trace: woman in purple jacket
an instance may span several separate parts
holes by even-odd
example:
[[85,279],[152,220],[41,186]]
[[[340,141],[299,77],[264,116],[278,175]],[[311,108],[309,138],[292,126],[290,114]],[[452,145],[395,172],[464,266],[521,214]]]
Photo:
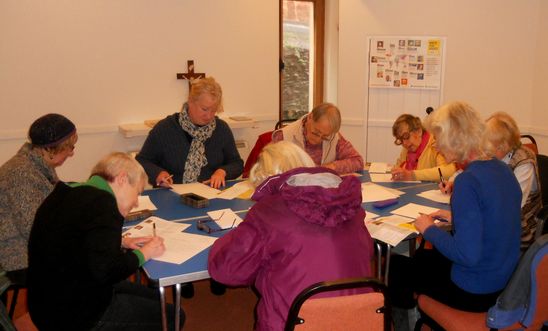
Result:
[[364,224],[365,213],[361,206],[361,186],[359,180],[353,176],[340,177],[336,172],[326,168],[295,168],[313,164],[307,154],[294,144],[286,141],[267,145],[260,154],[258,162],[250,172],[251,181],[258,186],[252,198],[257,201],[244,220],[237,228],[215,242],[209,256],[209,273],[216,281],[233,286],[254,286],[260,294],[257,310],[256,330],[283,330],[290,305],[299,292],[313,283],[352,277],[371,277],[372,240]]

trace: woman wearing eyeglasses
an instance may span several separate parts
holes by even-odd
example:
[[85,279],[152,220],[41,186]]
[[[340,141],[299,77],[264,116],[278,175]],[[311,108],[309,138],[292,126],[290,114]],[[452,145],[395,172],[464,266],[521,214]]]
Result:
[[392,170],[392,179],[398,181],[418,180],[425,181],[440,181],[440,176],[447,180],[456,170],[454,163],[448,163],[444,157],[435,147],[435,142],[433,136],[423,128],[420,118],[409,114],[402,114],[395,121],[392,128],[393,135],[395,138],[394,144],[403,146],[401,153]]
[[341,124],[341,117],[339,109],[334,105],[330,103],[324,103],[315,107],[310,113],[281,129],[274,132],[272,137],[274,142],[285,140],[291,141],[306,151],[316,165],[326,167],[336,171],[340,174],[358,171],[363,169],[364,163],[362,156],[357,152],[350,142],[343,137],[339,132]]
[[27,257],[27,245],[36,210],[42,202],[52,191],[59,179],[55,169],[60,166],[70,157],[74,155],[74,147],[78,139],[75,126],[69,119],[59,114],[47,114],[35,120],[30,127],[28,134],[29,141],[24,144],[14,156],[0,167],[0,265],[6,272],[12,282],[16,284],[25,285],[26,279]]

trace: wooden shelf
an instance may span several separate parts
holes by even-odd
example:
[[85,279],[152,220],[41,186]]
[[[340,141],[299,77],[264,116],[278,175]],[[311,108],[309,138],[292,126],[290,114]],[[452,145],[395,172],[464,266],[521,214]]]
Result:
[[[120,124],[118,128],[120,133],[126,138],[146,136],[151,129],[159,120],[146,120],[142,123],[132,123]],[[255,126],[256,121],[254,119],[244,120],[240,120],[236,121],[228,117],[226,118],[221,118],[229,125],[231,129],[247,128],[251,128]]]

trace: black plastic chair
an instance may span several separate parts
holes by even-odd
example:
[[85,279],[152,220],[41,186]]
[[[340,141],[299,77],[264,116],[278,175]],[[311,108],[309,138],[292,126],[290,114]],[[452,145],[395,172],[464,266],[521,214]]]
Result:
[[[391,330],[391,310],[386,286],[378,280],[373,278],[353,278],[334,281],[316,283],[301,291],[293,301],[289,311],[284,331],[303,330],[331,330],[335,329],[354,330]],[[344,295],[335,297],[319,298],[310,298],[318,293],[361,288],[372,288],[374,292],[359,294]]]
[[537,162],[539,174],[539,182],[540,180],[542,198],[543,206],[548,206],[548,156],[541,154],[537,154]]
[[[0,325],[4,331],[16,331],[16,328],[15,328],[3,302],[0,302]],[[6,277],[3,271],[0,274],[0,295],[4,295],[4,294],[8,289],[11,284],[10,280]]]
[[531,150],[536,154],[538,154],[538,148],[535,138],[530,135],[525,134],[520,136],[521,140],[522,140],[522,144]]

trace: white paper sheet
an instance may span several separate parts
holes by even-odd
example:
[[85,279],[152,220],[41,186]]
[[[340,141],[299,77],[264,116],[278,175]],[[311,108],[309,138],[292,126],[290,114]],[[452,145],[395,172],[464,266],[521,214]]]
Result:
[[218,195],[221,191],[217,189],[212,188],[209,186],[201,183],[195,182],[197,183],[179,184],[172,184],[172,190],[178,194],[193,193],[199,195],[208,199],[213,199],[218,197]]
[[149,210],[157,210],[157,208],[151,201],[149,196],[139,196],[138,199],[138,206],[134,208],[129,212],[131,213],[136,212],[148,209]]
[[399,195],[395,194],[389,190],[379,185],[369,182],[365,183],[362,183],[361,186],[362,198],[362,202],[372,202],[398,198]]
[[146,236],[153,236],[153,223],[156,227],[156,235],[161,237],[165,239],[171,237],[171,235],[175,233],[179,233],[191,226],[190,224],[164,220],[158,217],[152,216],[132,227],[122,233],[123,236],[139,237]]
[[418,194],[417,195],[430,200],[446,204],[449,204],[450,200],[450,195],[442,193],[440,190],[428,190],[430,191],[425,191]]
[[370,234],[373,238],[384,242],[392,246],[396,246],[403,240],[413,233],[413,231],[397,226],[392,225],[381,222],[375,220],[366,222],[366,226]]
[[392,211],[392,215],[393,214],[409,217],[414,219],[418,217],[420,213],[429,214],[439,210],[439,209],[413,203],[409,203],[409,204],[403,206],[397,209]]
[[254,188],[252,184],[248,181],[243,181],[234,185],[229,188],[222,191],[217,195],[217,198],[231,200],[250,190],[254,190]]
[[369,173],[385,173],[389,171],[390,169],[387,163],[377,162],[372,162],[369,168]]
[[233,210],[229,209],[224,209],[213,211],[207,212],[208,216],[218,224],[221,229],[227,229],[232,227],[236,227],[243,221]]

